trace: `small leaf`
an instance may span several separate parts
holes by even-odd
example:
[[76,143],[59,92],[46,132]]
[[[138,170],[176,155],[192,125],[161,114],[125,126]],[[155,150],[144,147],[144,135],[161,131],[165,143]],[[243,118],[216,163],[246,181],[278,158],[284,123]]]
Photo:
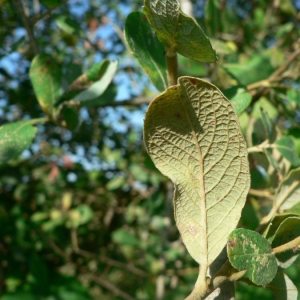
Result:
[[298,299],[298,292],[297,288],[287,275],[280,271],[276,273],[276,275],[272,282],[265,287],[271,289],[275,297],[275,300],[294,300]]
[[105,60],[103,63],[99,72],[100,79],[89,87],[89,88],[80,93],[75,97],[72,100],[82,102],[94,99],[98,97],[102,94],[103,94],[106,89],[111,82],[115,74],[117,69],[118,63],[117,61],[113,61]]
[[[284,220],[277,229],[272,242],[272,247],[274,248],[289,242],[300,236],[300,218],[298,217],[289,217]],[[298,250],[296,251],[291,250],[287,250],[287,251],[280,253],[279,252],[276,256],[280,267],[285,268],[289,267],[296,259],[299,254]]]
[[98,97],[94,99],[85,101],[84,104],[85,107],[89,107],[100,106],[98,107],[104,106],[115,101],[117,94],[117,88],[115,84],[114,83],[110,83],[106,90]]
[[239,221],[249,187],[250,181],[246,145],[240,129],[236,114],[229,100],[213,85],[197,78],[185,76],[178,79],[179,84],[171,87],[154,99],[150,105],[146,114],[144,128],[144,137],[148,152],[156,166],[161,172],[172,180],[175,186],[174,198],[175,214],[176,223],[185,244],[192,257],[201,265],[211,264],[225,246],[228,234],[233,230]]
[[30,121],[22,121],[14,123],[7,124],[0,127],[0,164],[5,163],[11,159],[19,157],[25,149],[29,147],[31,143],[37,132],[37,128],[31,125]]
[[179,0],[163,0],[159,1],[153,0],[145,0],[145,4],[143,10],[161,43],[172,51],[175,51],[184,56],[203,62],[215,62],[217,59],[215,51],[213,50],[209,40],[206,36],[201,28],[194,19],[184,14],[180,9]]
[[260,107],[262,118],[262,122],[265,130],[266,136],[269,142],[269,143],[273,143],[276,139],[276,132],[275,127],[272,121],[269,117],[267,111],[266,113],[262,107]]
[[289,161],[290,161],[292,165],[296,166],[300,165],[300,160],[297,154],[295,145],[293,139],[289,137],[282,137],[282,138],[276,141],[274,145],[282,155],[284,157]]
[[280,185],[280,186],[276,194],[275,200],[275,204],[277,203],[281,203],[280,208],[280,209],[285,210],[289,209],[295,205],[300,202],[300,168],[298,168],[289,172],[289,173],[284,179]]
[[280,168],[278,163],[274,158],[272,155],[272,150],[269,148],[264,148],[263,150],[269,162],[274,168],[277,172],[280,172]]
[[265,285],[272,281],[275,276],[277,272],[277,264],[275,256],[272,252],[272,248],[268,241],[262,236],[256,232],[246,229],[240,228],[235,230],[229,235],[228,239],[227,248],[228,256],[229,260],[233,267],[240,271],[245,270],[252,269],[251,280],[254,283],[258,285]]
[[168,86],[166,67],[165,52],[164,46],[159,42],[145,15],[141,12],[133,12],[128,15],[126,20],[125,27],[125,37],[129,47],[132,52],[133,56],[135,57],[154,85],[159,91],[164,91]]
[[70,35],[73,35],[84,36],[84,34],[82,30],[80,25],[73,19],[66,15],[61,15],[57,17],[55,21],[56,21],[57,26],[66,33]]
[[251,94],[249,94],[245,88],[246,87],[240,86],[234,86],[234,87],[227,89],[223,91],[224,95],[230,100],[235,110],[238,115],[242,114],[245,110],[250,105],[252,98]]
[[61,65],[54,59],[50,56],[45,54],[38,54],[33,60],[30,69],[29,73],[32,84],[39,103],[46,114],[51,115],[52,109],[58,100],[62,92],[61,88],[62,76],[62,72]]

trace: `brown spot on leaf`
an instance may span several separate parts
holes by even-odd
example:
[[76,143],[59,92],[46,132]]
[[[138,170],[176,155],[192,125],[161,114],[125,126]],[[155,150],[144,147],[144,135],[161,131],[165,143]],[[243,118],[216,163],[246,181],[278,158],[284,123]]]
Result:
[[190,83],[194,85],[195,87],[197,85],[198,81],[197,80],[193,78],[189,78]]
[[176,112],[174,115],[176,119],[182,119],[182,114],[180,112]]
[[233,239],[228,241],[228,245],[231,247],[235,247],[236,245],[236,241]]

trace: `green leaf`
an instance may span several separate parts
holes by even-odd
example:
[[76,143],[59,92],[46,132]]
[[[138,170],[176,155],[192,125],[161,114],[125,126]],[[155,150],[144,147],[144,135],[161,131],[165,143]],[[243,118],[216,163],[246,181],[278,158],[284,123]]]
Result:
[[262,121],[265,131],[267,138],[269,142],[269,143],[273,143],[276,139],[276,132],[275,127],[272,121],[269,117],[267,111],[266,113],[262,107],[260,107],[262,119]]
[[62,4],[62,0],[41,0],[41,3],[46,6],[51,8],[54,7],[58,6]]
[[71,106],[63,106],[62,110],[61,111],[62,116],[66,123],[66,127],[71,130],[76,130],[74,129],[78,128],[80,122],[79,117],[78,111],[73,107]]
[[293,139],[290,137],[282,137],[282,138],[276,141],[275,144],[274,144],[276,148],[282,155],[284,157],[289,161],[290,161],[293,166],[297,166],[300,165],[300,160],[297,154],[295,145]]
[[114,231],[112,235],[112,240],[116,243],[122,245],[134,246],[138,246],[140,245],[140,241],[131,233],[128,232],[123,229],[119,229],[119,230]]
[[163,0],[159,1],[153,0],[145,0],[145,4],[143,10],[156,34],[160,42],[169,49],[170,52],[175,51],[184,56],[203,62],[215,62],[217,59],[215,51],[213,50],[209,40],[206,36],[201,28],[194,19],[184,14],[180,9],[179,0]]
[[69,211],[69,220],[68,225],[71,227],[75,228],[79,227],[79,226],[87,223],[93,219],[94,213],[92,209],[87,205],[83,204],[76,207],[76,208]]
[[114,83],[110,83],[106,90],[98,97],[94,99],[85,101],[84,104],[85,107],[104,106],[115,101],[117,94],[117,87]]
[[250,104],[252,99],[252,97],[243,86],[234,86],[234,87],[224,90],[223,92],[226,98],[228,98],[231,102],[235,110],[238,115],[242,114]]
[[287,275],[280,271],[276,273],[276,275],[272,282],[265,287],[271,289],[275,297],[274,299],[277,300],[294,300],[298,299],[298,292],[297,288]]
[[300,88],[296,89],[289,89],[287,92],[287,96],[290,101],[293,101],[300,104]]
[[286,214],[287,213],[298,215],[300,216],[300,201],[297,203],[289,209],[286,210]]
[[[280,225],[277,229],[272,242],[272,247],[274,248],[289,242],[300,236],[300,218],[295,216],[296,217],[290,217],[285,219]],[[279,263],[279,267],[285,268],[289,267],[296,259],[299,254],[298,251],[288,250],[287,251],[280,253],[277,254],[276,257]]]
[[285,210],[289,209],[295,205],[296,204],[300,202],[300,168],[298,168],[289,172],[289,173],[284,179],[281,183],[279,188],[276,194],[275,200],[275,204],[278,205],[280,204],[280,209]]
[[56,21],[57,26],[66,33],[70,35],[73,35],[84,36],[84,32],[82,30],[80,25],[73,19],[72,19],[67,15],[61,15],[57,17],[55,21]]
[[165,52],[164,46],[159,42],[145,15],[141,12],[133,12],[128,15],[126,20],[125,27],[125,37],[133,56],[135,57],[154,85],[159,91],[164,91],[168,86],[166,67]]
[[87,89],[80,93],[72,99],[76,101],[82,102],[94,99],[98,97],[103,94],[106,89],[111,82],[117,70],[118,63],[117,61],[113,61],[105,60],[102,64],[100,69],[99,71],[99,75],[100,79],[93,84]]
[[205,22],[211,36],[217,36],[217,33],[221,31],[222,29],[222,17],[221,13],[222,11],[220,6],[220,1],[211,0],[207,0],[206,2],[205,0]]
[[227,236],[235,227],[239,221],[249,187],[250,181],[246,145],[240,129],[236,114],[230,102],[214,85],[199,79],[191,77],[179,77],[179,85],[173,86],[153,100],[146,114],[144,128],[144,137],[148,152],[156,166],[161,172],[172,180],[175,186],[174,201],[176,222],[184,242],[191,256],[200,264],[207,266],[217,257],[226,243]]
[[62,92],[61,88],[62,76],[62,70],[61,66],[55,59],[48,55],[44,54],[38,54],[33,60],[29,71],[30,79],[32,83],[37,99],[43,110],[46,114],[51,115],[52,113],[52,109],[58,100]]
[[29,147],[31,143],[37,132],[37,128],[31,125],[30,121],[22,121],[4,125],[0,127],[0,164],[5,163],[11,159],[19,157],[25,149]]
[[265,285],[272,281],[275,276],[277,272],[277,264],[275,256],[272,252],[272,248],[268,241],[262,236],[256,232],[246,229],[240,228],[235,230],[229,235],[228,239],[227,248],[228,256],[229,260],[233,267],[240,271],[245,270],[252,269],[251,280],[254,283],[258,285]]
[[244,62],[225,64],[221,67],[223,68],[242,85],[247,85],[251,83],[266,79],[270,76],[274,69],[270,62],[270,53],[263,53],[263,54],[252,56],[248,61]]

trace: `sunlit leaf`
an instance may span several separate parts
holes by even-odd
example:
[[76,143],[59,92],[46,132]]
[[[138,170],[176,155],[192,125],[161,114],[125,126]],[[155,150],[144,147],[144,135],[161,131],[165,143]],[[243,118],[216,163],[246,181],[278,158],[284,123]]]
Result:
[[296,204],[300,202],[300,168],[298,168],[291,171],[290,172],[284,179],[281,184],[278,190],[276,195],[275,202],[281,204],[280,207],[283,211],[289,209]]
[[245,88],[246,87],[240,86],[234,86],[234,87],[227,89],[223,91],[224,95],[230,100],[237,114],[239,115],[243,112],[244,112],[246,108],[250,105],[252,98],[251,94],[249,94]]
[[160,42],[165,46],[173,51],[175,51],[184,56],[197,60],[205,62],[215,62],[217,58],[214,50],[213,50],[209,40],[205,35],[201,28],[194,19],[184,14],[180,9],[179,0],[163,0],[159,1],[153,0],[145,0],[145,4],[143,10],[148,19],[149,22],[155,31]]
[[84,34],[80,25],[73,19],[67,15],[61,15],[56,18],[56,23],[58,27],[66,33],[70,35],[74,35],[83,36]]
[[29,147],[31,143],[37,132],[37,127],[31,125],[30,121],[22,121],[4,125],[0,127],[0,164],[5,163],[11,159],[19,157],[25,149]]
[[275,277],[272,282],[265,287],[271,289],[275,297],[275,300],[294,300],[298,299],[298,292],[297,288],[287,275],[282,272],[277,272],[276,276]]
[[51,114],[52,109],[58,100],[62,92],[61,86],[62,78],[62,70],[61,66],[55,59],[48,55],[44,54],[38,54],[33,60],[30,69],[29,75],[37,98],[39,103],[43,109],[46,114]]
[[235,230],[229,235],[228,239],[227,248],[228,256],[229,260],[233,267],[240,271],[245,270],[252,269],[251,278],[252,282],[258,285],[265,285],[273,280],[277,272],[277,264],[275,256],[272,252],[272,248],[268,241],[262,236],[258,233],[247,229],[240,228]]
[[76,101],[82,102],[94,99],[98,97],[103,94],[106,89],[111,82],[117,70],[118,63],[117,61],[113,61],[105,60],[101,66],[101,68],[99,72],[100,79],[93,84],[88,88],[72,99]]
[[274,145],[282,155],[284,157],[289,161],[290,161],[292,165],[296,166],[300,165],[300,160],[297,154],[295,145],[293,139],[289,137],[282,137],[282,138],[276,141]]
[[236,114],[230,102],[214,85],[199,79],[191,77],[182,77],[178,79],[179,85],[173,86],[153,100],[147,111],[144,126],[144,137],[148,152],[158,169],[172,180],[175,186],[174,202],[176,223],[186,246],[190,254],[198,263],[206,265],[211,263],[218,255],[226,244],[227,236],[235,227],[239,221],[249,187],[249,172],[246,145],[240,130]]
[[128,15],[126,20],[125,27],[125,37],[132,54],[137,60],[148,76],[156,88],[160,91],[164,91],[168,87],[166,67],[165,52],[164,47],[158,40],[145,15],[141,12],[133,12]]

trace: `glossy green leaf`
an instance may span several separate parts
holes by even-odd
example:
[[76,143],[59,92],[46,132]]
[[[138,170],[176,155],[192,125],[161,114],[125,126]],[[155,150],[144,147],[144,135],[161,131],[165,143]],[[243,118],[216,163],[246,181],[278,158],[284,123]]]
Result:
[[85,107],[92,107],[97,106],[99,107],[107,105],[115,101],[117,94],[117,87],[114,83],[110,83],[105,91],[98,97],[94,99],[85,101],[84,104]]
[[82,102],[94,99],[98,97],[104,93],[108,86],[111,82],[117,70],[118,65],[118,61],[113,61],[105,60],[101,66],[100,70],[99,71],[99,75],[100,79],[93,84],[88,88],[73,98],[74,101],[77,101]]
[[31,143],[37,132],[37,128],[31,125],[30,121],[22,121],[4,125],[0,127],[0,164],[5,163],[11,159],[19,157],[25,149],[29,147]]
[[128,15],[126,20],[125,27],[125,37],[128,45],[131,51],[133,56],[135,57],[154,85],[159,91],[164,91],[168,86],[166,67],[165,52],[164,46],[159,42],[145,15],[141,12],[133,12]]
[[227,248],[228,256],[229,260],[233,267],[240,271],[245,270],[251,269],[252,271],[250,280],[254,283],[258,285],[265,285],[272,281],[275,276],[277,272],[277,264],[275,256],[272,252],[272,248],[268,241],[262,236],[258,233],[247,229],[240,228],[235,230],[229,235],[228,239]]
[[[300,217],[290,217],[285,219],[280,225],[276,231],[276,232],[272,241],[272,247],[274,248],[284,244],[291,241],[300,236]],[[299,254],[299,251],[288,250],[288,251],[283,252],[276,255],[280,267],[285,268],[289,267],[296,259]]]
[[58,100],[62,92],[61,88],[62,76],[62,70],[61,66],[55,59],[48,55],[44,54],[38,54],[33,60],[30,69],[29,75],[37,98],[39,103],[46,114],[51,115],[54,106]]
[[84,34],[81,27],[75,20],[71,18],[67,15],[61,15],[56,18],[56,23],[58,27],[66,33],[70,35],[73,35],[84,36]]
[[237,114],[239,115],[244,112],[247,107],[249,107],[250,103],[251,103],[252,97],[243,86],[234,86],[234,87],[227,89],[223,91],[224,95],[230,100]]
[[263,235],[271,244],[275,236],[277,230],[283,221],[287,219],[288,218],[296,216],[293,214],[281,214],[273,217],[272,219],[265,230]]
[[273,293],[275,298],[273,299],[278,300],[294,300],[298,299],[298,292],[297,288],[291,280],[287,275],[280,271],[276,273],[276,275],[272,282],[265,287],[271,289]]
[[179,0],[163,0],[159,1],[153,0],[145,0],[145,4],[143,10],[148,19],[149,22],[155,31],[159,41],[171,51],[175,51],[184,56],[203,62],[215,62],[217,58],[214,50],[213,50],[209,40],[206,36],[201,28],[194,19],[184,14],[180,9]]
[[250,181],[246,145],[240,129],[236,114],[229,100],[213,85],[205,81],[191,77],[180,77],[177,85],[172,87],[154,99],[147,110],[144,127],[144,137],[148,152],[158,169],[172,180],[175,186],[174,201],[176,223],[185,244],[192,257],[201,265],[207,266],[217,257],[226,243],[227,236],[236,226],[240,218],[242,209],[245,203]]
[[269,143],[273,143],[276,139],[276,132],[275,127],[272,121],[269,117],[267,112],[261,107],[260,109],[261,111],[262,121],[266,135],[267,139],[268,139]]
[[289,161],[290,161],[293,166],[297,166],[300,165],[300,160],[297,154],[295,145],[293,139],[290,137],[282,137],[282,138],[276,141],[275,144],[274,144],[276,148],[282,155],[284,157]]

